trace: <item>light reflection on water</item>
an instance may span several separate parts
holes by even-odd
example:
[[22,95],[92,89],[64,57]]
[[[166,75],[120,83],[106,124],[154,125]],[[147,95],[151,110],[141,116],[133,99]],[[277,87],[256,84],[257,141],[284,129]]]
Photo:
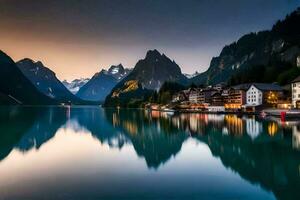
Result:
[[191,198],[202,199],[298,199],[300,195],[300,177],[299,173],[300,161],[300,127],[295,123],[281,123],[274,120],[263,120],[253,116],[190,114],[170,115],[166,113],[154,112],[148,112],[141,110],[105,110],[95,107],[1,107],[0,112],[0,197],[4,199],[69,199],[107,199],[139,199],[143,198],[154,199],[187,199]]

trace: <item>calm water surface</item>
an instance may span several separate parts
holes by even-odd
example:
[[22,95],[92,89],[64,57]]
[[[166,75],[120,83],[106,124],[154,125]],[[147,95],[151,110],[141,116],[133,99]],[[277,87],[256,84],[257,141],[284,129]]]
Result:
[[231,199],[300,199],[300,127],[297,122],[281,123],[273,119],[263,120],[256,117],[250,117],[231,115],[186,114],[172,115],[156,112],[148,112],[141,110],[106,110],[96,107],[0,107],[0,199]]

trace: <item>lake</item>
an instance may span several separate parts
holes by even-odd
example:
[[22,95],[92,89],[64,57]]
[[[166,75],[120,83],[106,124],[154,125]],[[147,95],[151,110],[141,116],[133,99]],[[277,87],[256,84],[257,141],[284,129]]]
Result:
[[99,107],[0,107],[0,199],[231,199],[300,199],[300,125],[296,122],[287,122],[283,123],[275,119],[263,119],[253,116],[221,115],[207,114],[171,114],[133,109],[103,109]]

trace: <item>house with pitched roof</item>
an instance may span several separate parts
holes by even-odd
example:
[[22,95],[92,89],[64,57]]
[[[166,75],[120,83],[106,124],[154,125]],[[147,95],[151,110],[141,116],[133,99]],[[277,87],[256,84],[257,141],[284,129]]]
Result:
[[242,107],[248,108],[252,108],[252,110],[255,110],[255,107],[263,106],[264,107],[276,107],[279,99],[281,99],[283,95],[283,90],[280,86],[276,84],[260,83],[252,83],[249,87],[246,93],[246,104]]

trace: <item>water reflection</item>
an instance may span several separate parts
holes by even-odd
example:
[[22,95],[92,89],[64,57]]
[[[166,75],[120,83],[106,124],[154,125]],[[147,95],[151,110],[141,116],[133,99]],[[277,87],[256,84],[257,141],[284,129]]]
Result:
[[0,138],[0,160],[4,159],[14,147],[24,152],[28,151],[32,148],[38,148],[47,141],[54,136],[59,127],[63,125],[66,121],[66,117],[64,114],[65,110],[64,108],[50,107],[46,109],[41,109],[37,107],[1,107],[0,110]]
[[182,114],[172,115],[155,111],[149,112],[142,110],[122,110],[103,109],[95,107],[49,107],[45,108],[19,107],[1,107],[0,112],[0,160],[4,160],[15,149],[25,153],[33,149],[38,150],[55,136],[59,129],[69,130],[79,134],[83,132],[91,134],[100,144],[107,144],[109,148],[119,150],[129,146],[133,147],[136,155],[144,160],[148,168],[157,171],[180,153],[184,143],[191,139],[208,146],[213,156],[219,158],[225,168],[229,168],[241,177],[254,185],[259,185],[266,191],[271,191],[278,199],[300,199],[300,155],[300,125],[288,123],[283,124],[273,120],[263,120],[253,116],[190,114]]

